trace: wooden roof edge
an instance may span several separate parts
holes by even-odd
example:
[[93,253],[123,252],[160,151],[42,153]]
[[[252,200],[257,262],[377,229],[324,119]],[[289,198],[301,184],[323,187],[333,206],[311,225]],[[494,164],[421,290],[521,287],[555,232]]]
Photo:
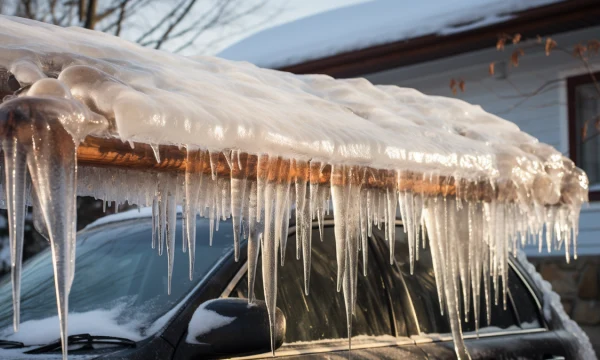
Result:
[[[268,180],[278,182],[293,181],[299,176],[307,182],[331,185],[341,185],[347,181],[353,181],[369,188],[393,188],[400,191],[409,191],[428,196],[458,196],[466,201],[480,201],[489,202],[495,199],[505,202],[519,202],[517,187],[512,183],[493,183],[489,181],[476,181],[458,180],[452,177],[439,176],[433,177],[425,176],[421,173],[408,171],[397,173],[391,170],[357,166],[347,166],[365,170],[355,171],[353,179],[340,180],[339,174],[333,174],[331,165],[324,166],[317,177],[308,173],[307,164],[300,166],[292,159],[283,159],[287,165],[286,171]],[[115,138],[103,138],[88,136],[77,148],[78,163],[83,166],[106,167],[148,171],[185,172],[189,165],[187,149],[172,145],[162,145],[158,147],[160,161],[158,161],[151,146],[143,143],[133,143],[133,147],[128,143]],[[265,162],[261,166],[258,156],[240,152],[240,159],[243,159],[241,168],[237,166],[238,161],[226,158],[223,152],[210,156],[206,150],[202,150],[203,164],[194,164],[196,170],[207,175],[213,174],[220,177],[256,178],[266,174]],[[562,195],[558,203],[548,205],[569,204],[576,190],[568,187],[561,189]],[[211,160],[215,162],[213,170],[210,163]]]
[[303,62],[278,68],[280,70],[300,74],[318,73],[330,75],[334,77],[354,77],[387,70],[394,68],[456,55],[467,52],[493,47],[500,33],[520,33],[525,38],[554,34],[588,27],[600,24],[600,1],[594,0],[571,0],[534,8],[515,13],[515,17],[504,22],[461,32],[442,36],[433,34],[418,37],[346,52],[323,58]]

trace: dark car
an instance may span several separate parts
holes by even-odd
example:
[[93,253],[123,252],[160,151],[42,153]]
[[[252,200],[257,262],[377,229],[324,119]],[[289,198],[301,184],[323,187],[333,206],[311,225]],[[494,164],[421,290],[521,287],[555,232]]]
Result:
[[[151,218],[133,214],[134,219],[120,216],[85,229],[78,234],[76,273],[70,296],[69,331],[69,354],[78,358],[158,359],[245,358],[271,357],[269,332],[266,309],[261,301],[250,307],[245,299],[248,294],[247,265],[245,255],[236,263],[233,258],[232,227],[230,221],[221,222],[211,248],[208,244],[209,225],[207,219],[199,219],[194,279],[189,281],[187,254],[182,253],[181,220],[178,225],[172,292],[167,296],[167,259],[151,248]],[[313,227],[313,237],[310,295],[304,296],[303,262],[296,259],[295,228],[290,226],[285,264],[279,271],[277,304],[280,311],[277,337],[280,343],[274,357],[295,358],[442,359],[455,358],[448,319],[440,313],[430,253],[427,247],[420,249],[413,276],[409,274],[407,240],[399,220],[396,226],[396,263],[390,267],[388,247],[382,231],[375,228],[369,242],[367,275],[358,277],[357,303],[353,324],[352,350],[349,354],[343,293],[336,291],[336,269],[333,219],[327,219],[321,240],[316,222]],[[508,303],[506,311],[501,304],[492,306],[491,323],[487,323],[484,302],[479,316],[481,329],[475,333],[473,310],[463,324],[464,337],[472,358],[533,359],[575,359],[576,341],[572,334],[548,323],[542,315],[542,294],[522,266],[512,258],[510,263]],[[20,332],[14,334],[12,328],[11,284],[6,276],[0,284],[0,340],[0,358],[33,359],[61,352],[50,253],[48,249],[26,263],[23,270]],[[262,299],[262,276],[259,264],[255,291],[258,299]]]

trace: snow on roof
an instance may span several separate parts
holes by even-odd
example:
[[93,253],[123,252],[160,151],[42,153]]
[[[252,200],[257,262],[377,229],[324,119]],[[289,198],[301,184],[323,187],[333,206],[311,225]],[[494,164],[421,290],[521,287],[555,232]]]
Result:
[[382,44],[415,38],[426,35],[447,35],[506,21],[514,17],[513,13],[558,2],[562,0],[458,0],[454,1],[434,0],[411,2],[392,0],[378,0],[335,9],[270,28],[248,37],[222,51],[218,56],[228,59],[248,61],[262,67],[277,68]]

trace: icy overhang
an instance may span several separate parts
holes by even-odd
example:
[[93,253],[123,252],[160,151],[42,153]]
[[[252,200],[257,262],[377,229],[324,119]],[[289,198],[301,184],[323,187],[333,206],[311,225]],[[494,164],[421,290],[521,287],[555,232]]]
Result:
[[[52,247],[58,307],[63,341],[67,332],[68,296],[74,275],[76,204],[77,194],[152,207],[152,248],[168,257],[168,284],[171,288],[177,206],[183,205],[185,247],[189,248],[190,277],[193,273],[196,215],[210,218],[210,239],[221,219],[233,219],[235,259],[239,257],[240,237],[248,238],[249,297],[251,302],[260,247],[264,292],[270,323],[274,327],[279,256],[283,265],[291,209],[295,209],[297,257],[303,257],[305,293],[309,295],[312,224],[314,218],[320,223],[332,204],[335,221],[337,291],[344,291],[349,337],[352,333],[352,312],[355,302],[359,252],[361,248],[366,272],[366,251],[372,226],[385,226],[386,239],[395,240],[395,217],[399,211],[408,235],[410,266],[417,260],[421,241],[431,247],[441,311],[448,314],[459,357],[469,357],[460,332],[461,311],[468,314],[470,297],[478,310],[479,293],[501,288],[505,304],[509,253],[531,240],[550,249],[563,247],[568,261],[575,252],[580,207],[587,199],[587,176],[557,150],[520,131],[514,124],[485,112],[481,107],[450,98],[427,96],[415,90],[391,86],[376,86],[363,79],[338,80],[322,75],[300,76],[210,57],[187,58],[138,46],[105,34],[74,28],[64,29],[23,19],[0,17],[0,92],[6,95],[0,105],[0,137],[4,158],[4,185],[11,243],[15,331],[19,325],[20,273],[25,206],[33,203],[35,224],[48,234]],[[394,262],[394,246],[390,246],[390,262]]]

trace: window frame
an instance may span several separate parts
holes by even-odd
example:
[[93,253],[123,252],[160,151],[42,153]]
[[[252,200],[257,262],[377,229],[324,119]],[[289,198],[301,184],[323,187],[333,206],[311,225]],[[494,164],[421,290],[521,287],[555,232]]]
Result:
[[[344,338],[339,339],[317,340],[296,344],[293,343],[289,344],[284,343],[275,353],[275,358],[296,355],[304,355],[335,351],[348,351],[348,339]],[[415,315],[413,314],[406,314],[406,318],[402,317],[407,323],[408,336],[396,335],[392,334],[374,337],[363,338],[352,338],[352,349],[354,350],[387,347],[393,347],[411,345],[416,345],[411,333],[407,318]],[[221,293],[220,298],[227,298],[244,278],[248,270],[247,258]],[[403,314],[396,314],[393,304],[388,304],[392,332],[397,333],[397,328],[396,317]],[[373,263],[369,263],[369,267],[385,265],[390,266],[389,263],[381,264],[381,260],[378,255],[379,249],[374,248],[373,244],[369,243],[369,252],[374,252],[375,258]],[[385,273],[382,273],[382,280],[385,284],[385,291],[387,299],[391,299],[390,286],[392,286],[385,277]],[[323,220],[323,226],[335,226],[333,219],[330,215]],[[288,237],[296,234],[296,228],[295,224],[291,223],[288,230]],[[312,229],[318,229],[319,225],[315,219],[312,223]],[[397,220],[395,224],[402,224],[401,220]],[[362,276],[362,269],[360,269],[358,276]],[[416,317],[414,317],[410,322],[416,322]],[[256,358],[262,358],[262,355],[256,355]],[[412,301],[409,295],[407,297],[408,301]],[[246,358],[255,358],[253,355]],[[380,268],[379,271],[384,272]],[[412,302],[410,306],[412,309]]]
[[[511,255],[508,260],[508,264],[529,295],[532,297],[537,314],[536,314],[540,321],[540,328],[535,328],[514,330],[512,329],[503,329],[491,332],[463,332],[463,339],[472,339],[525,334],[549,331],[548,325],[543,315],[542,303],[538,295],[534,290],[534,284],[530,283],[529,278],[524,275],[516,260]],[[421,343],[453,341],[451,333],[447,332],[434,334],[420,333],[419,318],[413,307],[413,311],[409,314],[413,316],[419,330],[418,334],[411,334],[411,339],[415,340],[417,344]],[[519,321],[519,312],[512,299],[512,295],[509,289],[508,295],[509,298],[507,311],[511,311],[516,320]],[[401,220],[396,220],[395,224],[397,228],[396,231],[402,231],[403,224]],[[404,287],[406,287],[404,279],[405,274],[399,271],[400,278]],[[400,267],[396,258],[393,265],[398,268]],[[413,300],[409,294],[409,299],[411,307]],[[411,292],[406,288],[407,295]]]
[[[404,312],[409,337],[395,335],[395,340],[371,338],[362,340],[353,339],[352,348],[356,350],[363,349],[412,345],[435,342],[452,342],[452,337],[450,333],[434,334],[414,333],[414,327],[419,328],[419,321],[415,312],[412,298],[409,294],[408,288],[404,280],[404,276],[398,268],[397,280],[401,281],[401,289],[407,296],[399,300],[403,306],[409,306]],[[535,285],[531,283],[529,277],[524,274],[517,261],[510,256],[508,263],[529,294],[533,299],[537,314],[541,321],[539,328],[512,330],[505,329],[492,332],[481,332],[477,334],[473,332],[463,333],[463,339],[468,340],[483,338],[520,335],[551,331],[543,315],[542,303],[535,289]],[[315,354],[334,351],[348,351],[348,339],[332,339],[330,340],[317,340],[300,344],[284,344],[275,352],[275,358],[296,355],[302,355]],[[248,264],[246,259],[224,289],[219,297],[224,298],[229,297],[232,292],[247,272]],[[380,249],[369,242],[370,247],[369,251],[374,251],[376,255],[376,263],[369,266],[385,266],[392,267],[387,262],[380,259]],[[388,296],[392,296],[391,287],[398,285],[389,284],[384,272],[382,280],[386,282],[385,292]],[[519,319],[519,313],[510,299],[510,305],[515,317]],[[295,224],[290,224],[288,236],[295,234]],[[333,226],[333,219],[324,219],[324,226]],[[395,226],[400,227],[404,226],[402,220],[396,219]],[[394,307],[390,306],[390,314],[395,318],[399,314],[395,314]],[[255,355],[246,358],[260,358],[265,354]],[[318,223],[313,221],[313,228],[318,228]],[[394,267],[399,267],[395,259]],[[395,324],[391,324],[394,330]]]
[[[566,78],[567,96],[567,103],[568,111],[567,115],[568,119],[568,144],[569,156],[576,166],[580,166],[577,157],[577,141],[581,133],[580,129],[577,129],[576,99],[576,88],[581,85],[593,83],[591,76],[593,76],[597,79],[600,79],[600,71],[596,72],[586,73]],[[589,191],[589,201],[600,201],[600,190]]]

